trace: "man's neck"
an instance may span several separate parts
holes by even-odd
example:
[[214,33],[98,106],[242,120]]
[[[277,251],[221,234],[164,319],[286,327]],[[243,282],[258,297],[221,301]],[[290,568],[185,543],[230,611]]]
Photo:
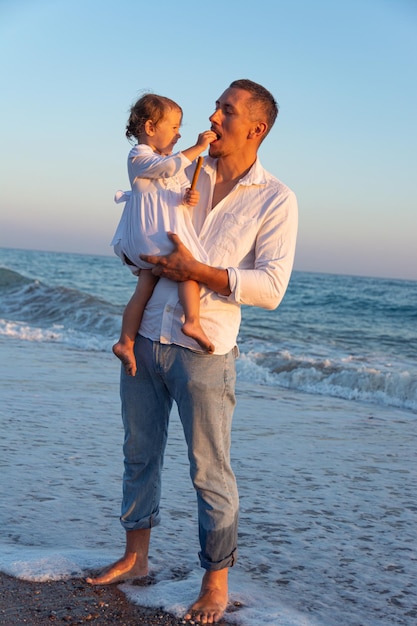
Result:
[[229,159],[219,158],[217,163],[216,180],[213,193],[212,208],[214,208],[223,198],[227,196],[237,183],[242,178],[246,175],[253,165],[256,159],[249,162],[240,160],[234,162]]
[[226,183],[237,180],[245,176],[256,161],[256,154],[243,158],[240,155],[238,158],[226,157],[220,157],[217,162],[216,183]]

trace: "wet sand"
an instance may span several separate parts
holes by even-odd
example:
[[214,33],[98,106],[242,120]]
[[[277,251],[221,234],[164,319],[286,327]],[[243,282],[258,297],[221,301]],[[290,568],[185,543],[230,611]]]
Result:
[[45,626],[49,624],[85,624],[129,626],[176,626],[185,622],[167,614],[137,606],[128,601],[117,585],[93,587],[81,579],[73,579],[38,583],[20,580],[0,573],[0,626]]
[[[91,624],[97,626],[176,626],[192,623],[158,610],[145,608],[131,603],[117,585],[93,587],[81,579],[41,582],[30,582],[8,576],[0,572],[0,626],[46,626],[50,624]],[[217,624],[227,625],[227,621],[223,620]]]

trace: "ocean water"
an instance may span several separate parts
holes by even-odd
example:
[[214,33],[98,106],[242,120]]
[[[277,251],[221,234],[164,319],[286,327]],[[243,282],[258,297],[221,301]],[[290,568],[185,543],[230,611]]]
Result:
[[[238,368],[241,379],[277,387],[407,409],[417,413],[417,282],[396,280],[294,272],[282,305],[274,312],[244,306],[239,343],[241,357]],[[52,342],[89,351],[108,351],[118,335],[122,311],[134,288],[134,279],[117,258],[0,249],[0,335],[29,341]]]
[[[417,470],[417,282],[294,272],[284,301],[275,312],[244,308],[239,344],[237,403],[233,435],[233,459],[241,500],[238,565],[231,571],[230,594],[235,610],[227,614],[227,621],[245,626],[362,626],[409,625],[417,621]],[[118,336],[122,311],[133,289],[135,280],[116,258],[0,249],[0,570],[17,577],[38,580],[83,575],[87,569],[101,567],[119,557],[124,545],[119,516],[122,466],[118,387],[119,362],[111,355],[111,345]],[[131,601],[181,614],[197,594],[201,573],[198,566],[194,495],[189,481],[186,453],[178,416],[174,409],[165,464],[161,525],[153,531],[150,567],[156,583],[147,587],[121,585]]]

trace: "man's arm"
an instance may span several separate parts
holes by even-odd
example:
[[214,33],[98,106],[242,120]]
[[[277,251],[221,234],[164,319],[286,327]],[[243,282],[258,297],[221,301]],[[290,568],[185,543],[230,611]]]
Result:
[[161,256],[151,255],[140,255],[141,259],[155,265],[152,270],[153,274],[160,277],[164,277],[177,282],[182,282],[188,280],[193,280],[205,285],[211,290],[223,296],[229,296],[231,292],[229,281],[228,270],[217,268],[199,262],[184,245],[176,234],[172,233],[167,233],[174,246],[173,251],[168,255]]

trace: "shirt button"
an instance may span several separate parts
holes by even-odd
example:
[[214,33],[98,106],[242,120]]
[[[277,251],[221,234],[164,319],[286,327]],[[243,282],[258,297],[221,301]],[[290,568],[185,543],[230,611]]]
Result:
[[168,313],[172,312],[173,309],[171,305],[167,305],[165,308],[166,313]]

